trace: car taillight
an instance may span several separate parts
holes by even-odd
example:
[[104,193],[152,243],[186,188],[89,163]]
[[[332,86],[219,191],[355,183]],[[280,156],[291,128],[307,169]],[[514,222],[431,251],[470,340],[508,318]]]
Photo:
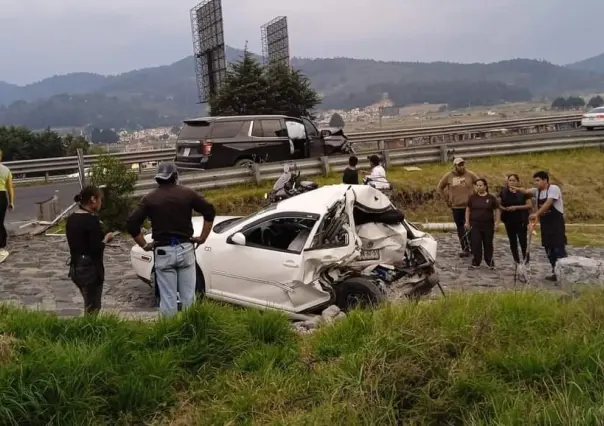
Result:
[[206,140],[202,142],[202,153],[207,156],[211,154],[213,144],[212,141],[208,140]]
[[595,118],[600,119],[604,119],[604,114],[598,114],[600,115],[596,115]]

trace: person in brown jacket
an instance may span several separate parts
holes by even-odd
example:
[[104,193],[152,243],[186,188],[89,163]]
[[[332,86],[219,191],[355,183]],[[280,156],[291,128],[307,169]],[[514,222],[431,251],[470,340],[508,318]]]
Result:
[[466,169],[464,159],[460,157],[456,157],[453,162],[454,169],[443,176],[438,184],[437,189],[440,194],[447,199],[447,204],[452,210],[453,221],[455,223],[461,247],[460,257],[469,257],[471,252],[469,237],[465,229],[465,213],[469,197],[473,194],[475,184],[479,178],[474,172]]

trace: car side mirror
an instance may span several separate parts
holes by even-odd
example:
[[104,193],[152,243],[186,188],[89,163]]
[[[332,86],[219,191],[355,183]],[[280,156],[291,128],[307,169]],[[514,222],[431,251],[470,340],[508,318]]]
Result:
[[230,237],[230,242],[231,242],[236,245],[243,246],[247,245],[246,244],[246,237],[240,232],[238,232],[236,233]]
[[330,135],[332,133],[328,130],[323,130],[320,132],[320,136],[323,138],[324,138]]

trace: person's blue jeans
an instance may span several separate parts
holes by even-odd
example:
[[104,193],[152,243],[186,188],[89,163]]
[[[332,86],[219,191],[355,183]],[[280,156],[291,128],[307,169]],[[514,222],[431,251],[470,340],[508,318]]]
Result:
[[173,246],[161,246],[156,248],[154,252],[156,285],[158,286],[160,294],[160,310],[161,314],[168,317],[176,314],[178,310],[177,297],[178,293],[183,309],[190,307],[195,302],[196,276],[196,261],[193,243],[184,243]]

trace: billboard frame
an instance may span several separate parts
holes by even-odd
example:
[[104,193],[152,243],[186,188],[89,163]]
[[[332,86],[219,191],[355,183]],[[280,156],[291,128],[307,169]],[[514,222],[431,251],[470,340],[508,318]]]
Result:
[[262,48],[263,60],[264,64],[270,67],[279,64],[290,66],[290,60],[289,38],[287,16],[279,16],[261,26]]
[[204,0],[191,9],[190,14],[193,39],[194,59],[199,103],[206,103],[224,82],[227,75],[227,67],[224,36],[224,31],[221,0]]

